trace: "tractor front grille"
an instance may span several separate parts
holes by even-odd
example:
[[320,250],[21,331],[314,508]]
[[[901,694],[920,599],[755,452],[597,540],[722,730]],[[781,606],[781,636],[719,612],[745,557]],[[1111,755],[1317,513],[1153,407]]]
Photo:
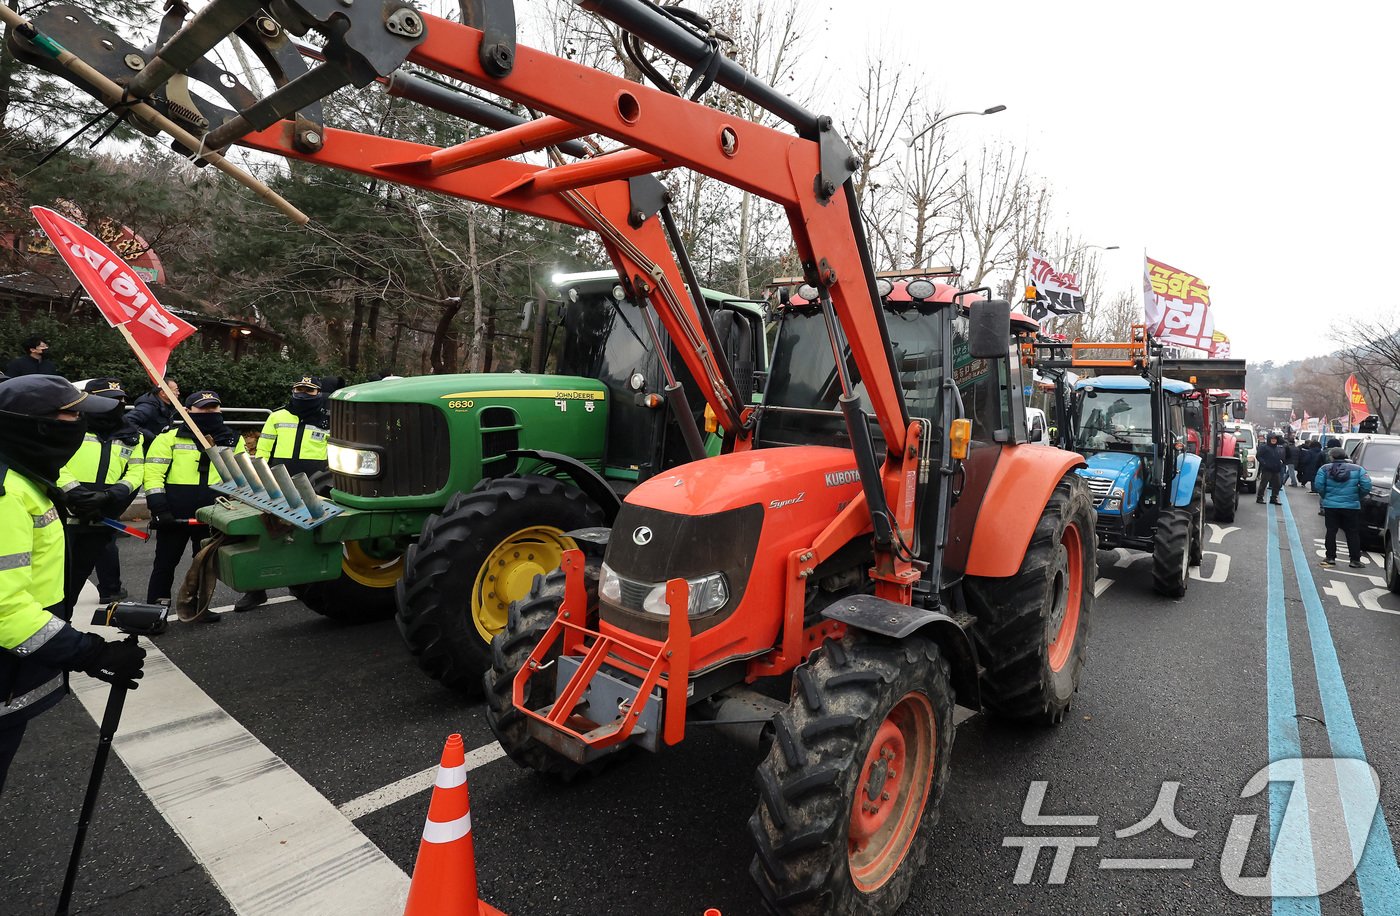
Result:
[[432,405],[413,403],[377,403],[331,400],[331,438],[352,447],[374,447],[380,451],[380,474],[373,478],[334,473],[334,486],[347,494],[364,497],[401,497],[431,494],[447,485],[451,464],[450,439],[445,414]]
[[1111,491],[1113,486],[1113,478],[1081,475],[1088,487],[1094,500],[1094,504],[1096,508],[1100,507]]

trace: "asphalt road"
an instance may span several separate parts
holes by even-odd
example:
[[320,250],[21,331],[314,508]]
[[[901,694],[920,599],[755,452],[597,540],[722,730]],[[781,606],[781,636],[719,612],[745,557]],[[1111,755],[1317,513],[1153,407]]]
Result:
[[[1400,913],[1393,831],[1400,830],[1400,598],[1386,593],[1373,557],[1362,570],[1319,568],[1321,524],[1313,497],[1293,488],[1287,513],[1245,501],[1233,526],[1209,526],[1206,559],[1182,601],[1153,594],[1146,554],[1102,551],[1088,666],[1072,716],[1056,729],[1024,729],[975,715],[961,723],[930,864],[918,878],[906,913]],[[430,682],[408,659],[391,622],[342,628],[288,600],[211,625],[175,625],[156,641],[165,658],[130,700],[88,845],[73,912],[100,914],[351,913],[390,912],[412,869],[429,797],[422,773],[436,763],[446,734],[460,731],[477,764],[468,775],[482,897],[510,914],[696,914],[715,906],[728,916],[761,912],[747,873],[751,855],[746,824],[758,796],[751,777],[758,757],[702,730],[660,756],[639,755],[578,786],[549,785],[496,756],[480,709]],[[19,915],[52,912],[91,762],[104,692],[79,675],[80,693],[32,725],[0,803],[0,912]],[[1252,777],[1273,759],[1332,756],[1364,758],[1379,774],[1381,806],[1357,871],[1319,900],[1268,900],[1245,885],[1269,865],[1268,823],[1288,809],[1287,783],[1245,793]],[[127,542],[122,553],[130,592],[141,592],[152,549]],[[1063,869],[1054,866],[1055,844],[1023,863],[1027,847],[1061,837]],[[218,739],[190,738],[180,754],[167,750],[192,728],[217,730]],[[1327,821],[1327,792],[1309,792],[1312,821]],[[254,816],[267,835],[241,835]]]

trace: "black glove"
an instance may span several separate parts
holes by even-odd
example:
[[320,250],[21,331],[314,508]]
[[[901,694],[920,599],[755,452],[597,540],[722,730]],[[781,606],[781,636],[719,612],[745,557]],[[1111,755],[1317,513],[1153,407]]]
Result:
[[119,483],[107,488],[104,494],[101,509],[103,515],[110,518],[119,519],[131,502],[132,491],[123,483]]
[[96,522],[102,517],[103,505],[105,498],[105,491],[78,487],[66,492],[64,496],[64,501],[72,513],[78,520],[88,522]]
[[138,643],[123,641],[105,641],[94,656],[82,670],[90,676],[129,690],[134,690],[138,686],[136,681],[143,677],[143,667],[146,651]]

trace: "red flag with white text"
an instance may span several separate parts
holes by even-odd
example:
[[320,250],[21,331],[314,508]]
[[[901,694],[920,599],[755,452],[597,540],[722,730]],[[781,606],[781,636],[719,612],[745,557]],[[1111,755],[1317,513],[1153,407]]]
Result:
[[41,207],[31,207],[32,214],[52,240],[55,247],[111,326],[125,325],[134,345],[140,349],[156,373],[155,382],[164,375],[170,354],[176,345],[197,330],[162,306],[140,276],[99,239],[54,211]]

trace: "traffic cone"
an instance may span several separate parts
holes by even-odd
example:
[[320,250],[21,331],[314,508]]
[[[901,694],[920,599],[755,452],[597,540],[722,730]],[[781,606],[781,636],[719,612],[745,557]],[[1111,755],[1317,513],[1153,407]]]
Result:
[[405,916],[497,916],[498,910],[479,900],[478,894],[463,741],[459,734],[452,734],[446,741],[436,778],[406,905]]

